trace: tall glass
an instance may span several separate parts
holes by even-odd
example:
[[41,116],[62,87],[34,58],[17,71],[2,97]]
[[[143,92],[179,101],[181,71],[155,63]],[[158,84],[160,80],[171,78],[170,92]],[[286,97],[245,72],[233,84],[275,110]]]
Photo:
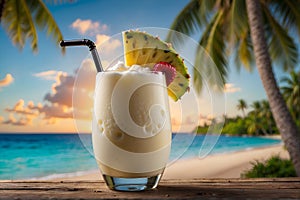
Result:
[[123,72],[111,71],[97,73],[96,81],[93,117],[93,124],[92,137],[94,153],[99,167],[108,187],[111,189],[125,191],[137,191],[155,188],[158,184],[167,163],[170,152],[171,142],[171,127],[168,97],[165,76],[161,73],[146,71],[129,71]]

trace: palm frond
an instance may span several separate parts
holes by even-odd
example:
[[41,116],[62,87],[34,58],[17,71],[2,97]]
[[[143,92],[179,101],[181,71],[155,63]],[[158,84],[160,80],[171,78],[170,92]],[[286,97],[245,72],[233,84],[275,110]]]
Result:
[[247,108],[248,106],[245,100],[241,99],[238,100],[237,108],[238,110],[242,110]]
[[233,49],[233,56],[236,68],[238,72],[239,72],[242,67],[243,66],[247,71],[251,72],[255,66],[254,54],[253,53],[253,48],[250,35],[249,28],[247,32],[246,30],[243,34],[240,34],[239,38],[235,43],[235,45]]
[[[1,21],[2,24],[9,36],[14,45],[16,45],[21,51],[23,48],[28,38],[31,43],[32,50],[37,52],[38,46],[38,38],[36,28],[46,29],[47,33],[52,35],[55,38],[57,46],[59,42],[63,38],[61,33],[54,19],[44,4],[41,0],[6,0],[4,6]],[[64,52],[64,49],[61,50]]]
[[291,71],[289,75],[289,77],[283,77],[281,80],[282,83],[285,83],[285,86],[283,86],[280,88],[283,95],[287,103],[290,108],[293,108],[293,113],[299,111],[300,97],[300,72],[296,73],[295,71]]
[[[52,15],[47,8],[43,2],[44,1],[39,0],[31,1],[32,0],[27,0],[28,5],[30,5],[29,8],[34,17],[35,24],[36,24],[38,28],[43,29],[41,30],[46,29],[47,34],[52,36],[58,46],[59,42],[63,39],[63,36],[55,20]],[[63,48],[62,49],[63,54],[65,50],[64,48]]]
[[231,6],[228,14],[229,14],[228,20],[229,28],[229,32],[228,30],[229,35],[228,40],[231,42],[229,43],[234,43],[239,39],[240,35],[246,34],[244,33],[248,31],[248,18],[246,14],[246,6],[245,1],[238,0],[234,0],[231,2]]
[[283,94],[285,97],[289,97],[292,92],[293,89],[287,86],[283,87],[281,87],[281,90]]
[[194,75],[194,82],[196,91],[199,92],[201,91],[203,84],[203,77],[213,89],[219,90],[223,89],[225,83],[225,79],[227,75],[227,64],[225,56],[225,42],[222,37],[222,28],[221,23],[223,12],[217,12],[204,32],[200,41],[200,45],[197,51],[195,62]]
[[[173,22],[170,28],[171,29],[188,35],[192,34],[196,30],[197,24],[201,23],[199,17],[199,1],[197,0],[192,0],[191,2],[187,4],[177,16]],[[166,41],[172,41],[172,33],[170,32],[167,37]]]
[[297,47],[294,42],[294,40],[290,37],[285,29],[281,26],[280,25],[272,15],[266,6],[262,6],[263,11],[267,22],[266,25],[267,32],[270,36],[269,43],[269,50],[272,60],[279,64],[285,70],[293,69],[296,65],[298,60],[298,54]]
[[219,5],[220,1],[221,0],[199,0],[200,4],[200,12],[203,13],[204,13],[208,11],[213,11],[211,10],[216,9],[218,3]]
[[24,13],[21,11],[23,11],[22,6],[17,0],[6,1],[5,6],[3,12],[2,19],[2,23],[4,28],[8,34],[12,41],[14,45],[16,45],[20,50],[23,49],[26,40],[26,36],[24,33],[26,30],[24,26],[22,26]]
[[293,81],[288,77],[283,77],[281,80],[282,83],[286,83],[286,84],[291,86],[292,84],[293,86]]
[[31,47],[35,53],[36,51],[37,53],[38,42],[38,38],[35,26],[29,9],[25,1],[23,0],[21,0],[19,1],[24,11],[24,21],[23,26],[26,26],[27,32],[26,37],[30,39],[31,39]]
[[269,9],[275,14],[274,16],[279,23],[287,30],[289,31],[293,31],[294,30],[298,32],[298,35],[300,35],[300,1],[298,0],[273,0],[269,2]]
[[246,7],[245,1],[237,0],[232,0],[230,7],[228,11],[227,24],[229,24],[229,30],[225,32],[229,35],[226,37],[229,47],[229,53],[233,52],[233,56],[235,63],[236,68],[238,72],[239,72],[243,65],[247,71],[252,71],[254,67],[253,47],[252,46],[249,29],[247,12]]
[[[170,28],[170,29],[189,35],[191,35],[196,31],[207,24],[210,18],[212,10],[213,10],[216,0],[212,0],[208,1],[204,0],[193,0],[187,4],[177,16],[173,22]],[[167,37],[166,41],[171,41],[174,39],[171,32],[170,32]]]

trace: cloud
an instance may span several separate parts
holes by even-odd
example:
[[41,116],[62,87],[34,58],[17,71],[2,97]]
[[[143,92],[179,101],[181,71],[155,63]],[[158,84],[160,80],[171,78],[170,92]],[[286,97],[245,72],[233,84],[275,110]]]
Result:
[[175,132],[187,132],[192,131],[199,125],[201,126],[206,125],[210,125],[211,123],[214,118],[212,114],[206,114],[208,115],[201,114],[198,116],[194,114],[190,114],[182,117],[184,118],[180,119],[173,116],[171,119],[172,129]]
[[32,109],[33,105],[33,102],[31,101],[29,101],[27,106],[24,106],[24,100],[22,99],[20,99],[14,106],[13,108],[6,108],[5,111],[12,113],[27,115],[37,115],[38,113],[33,111]]
[[10,118],[6,120],[1,122],[3,124],[9,124],[17,126],[24,126],[31,125],[32,123],[32,119],[31,117],[23,116],[18,119],[19,120],[15,119],[15,118],[13,114],[10,114],[9,117]]
[[[5,111],[9,112],[9,118],[6,120],[5,121],[3,117],[0,121],[1,124],[9,124],[17,126],[23,126],[32,125],[32,120],[38,116],[38,112],[32,109],[34,106],[32,101],[29,101],[26,107],[23,99],[21,99],[11,108],[6,108]],[[17,120],[15,116],[19,117],[18,118]]]
[[46,71],[33,74],[33,76],[41,78],[47,80],[56,80],[56,77],[61,74],[67,74],[61,71],[49,70],[50,71]]
[[101,46],[101,53],[107,53],[105,54],[111,53],[116,49],[122,45],[120,44],[122,44],[120,40],[112,38],[110,36],[103,34],[97,34],[96,37],[96,42],[95,42],[97,47]]
[[10,118],[2,122],[2,124],[12,124],[16,122],[16,120],[12,114],[10,114],[9,117]]
[[57,104],[66,106],[71,107],[72,105],[72,95],[75,78],[74,76],[67,75],[67,73],[61,73],[56,76],[56,81],[52,86],[52,93],[47,93],[43,99],[53,104],[57,103]]
[[119,48],[122,46],[122,42],[119,39],[113,38],[107,35],[103,34],[97,34],[96,37],[96,41],[95,43],[97,47],[99,54],[101,58],[101,62],[104,69],[106,69],[112,65],[110,64],[114,64],[118,61],[124,60],[123,59],[123,55],[124,53],[122,48]]
[[77,73],[76,84],[75,82],[73,93],[73,108],[76,112],[75,113],[76,118],[83,118],[87,115],[86,110],[89,114],[93,106],[93,97],[96,79],[96,75],[97,73],[93,63],[94,62],[89,59],[87,59],[83,61],[81,66]]
[[87,34],[88,35],[95,35],[99,33],[104,32],[108,30],[108,26],[105,24],[101,24],[98,22],[92,22],[94,21],[87,19],[89,20],[83,20],[78,18],[71,24],[71,28],[72,28],[78,31],[79,33],[79,34],[83,35]]
[[[93,105],[93,94],[95,85],[96,73],[93,61],[89,59],[85,59],[82,63],[80,68],[76,71],[74,75],[69,75],[66,73],[61,73],[57,74],[56,81],[52,86],[52,91],[46,94],[44,98],[47,104],[37,106],[36,109],[42,114],[43,114],[45,119],[50,119],[69,118],[73,118],[73,111],[75,114],[76,119],[91,119],[91,109]],[[55,123],[57,121],[53,119],[51,123]]]
[[224,87],[224,92],[227,93],[233,93],[241,91],[241,88],[235,86],[234,84],[230,83],[226,83]]
[[89,59],[85,59],[81,64],[81,66],[76,72],[76,78],[77,84],[74,86],[79,87],[80,87],[80,89],[88,90],[89,91],[94,90],[95,83],[97,71],[96,70],[93,60]]
[[182,116],[182,118],[174,117],[171,118],[172,130],[175,132],[189,132],[193,130],[199,123],[199,117],[196,115],[191,114],[189,115]]
[[44,114],[44,118],[46,119],[59,118],[72,118],[73,116],[72,111],[69,107],[60,105],[58,104],[55,104],[51,105],[46,105],[37,108],[41,114]]
[[5,78],[1,80],[0,81],[0,88],[3,87],[5,87],[11,84],[14,80],[13,76],[10,74],[6,74]]
[[[44,78],[50,80],[55,80],[49,92],[45,94],[43,103],[36,103],[29,101],[26,106],[24,99],[20,99],[11,107],[5,109],[5,111],[9,113],[8,119],[0,118],[0,124],[8,124],[18,126],[22,126],[31,125],[36,119],[39,125],[42,122],[48,124],[54,124],[58,122],[62,119],[72,119],[74,114],[77,120],[91,120],[92,115],[91,111],[93,104],[93,94],[95,85],[96,73],[93,61],[89,59],[85,59],[82,63],[80,68],[74,74],[70,75],[65,72],[57,71],[47,71],[34,74],[34,76]],[[75,86],[74,95],[73,93],[74,85]],[[73,98],[73,105],[72,102],[72,96]]]

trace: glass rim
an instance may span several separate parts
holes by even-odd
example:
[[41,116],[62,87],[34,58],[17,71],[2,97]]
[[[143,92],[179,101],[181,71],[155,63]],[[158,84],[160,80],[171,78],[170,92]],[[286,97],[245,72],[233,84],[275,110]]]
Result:
[[117,71],[119,70],[103,70],[105,71],[97,72],[97,74],[108,73],[124,74],[129,73],[144,74],[151,74],[164,75],[165,73],[161,71],[153,71],[151,70],[147,71],[131,70]]

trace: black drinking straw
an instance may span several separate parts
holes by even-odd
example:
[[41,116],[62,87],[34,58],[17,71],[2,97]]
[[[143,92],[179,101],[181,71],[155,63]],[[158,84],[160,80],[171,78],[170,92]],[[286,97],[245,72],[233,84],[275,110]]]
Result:
[[99,56],[97,51],[96,46],[94,42],[88,39],[82,39],[80,40],[63,40],[60,42],[60,46],[62,47],[71,46],[88,46],[93,58],[97,71],[98,72],[102,72],[103,70]]

